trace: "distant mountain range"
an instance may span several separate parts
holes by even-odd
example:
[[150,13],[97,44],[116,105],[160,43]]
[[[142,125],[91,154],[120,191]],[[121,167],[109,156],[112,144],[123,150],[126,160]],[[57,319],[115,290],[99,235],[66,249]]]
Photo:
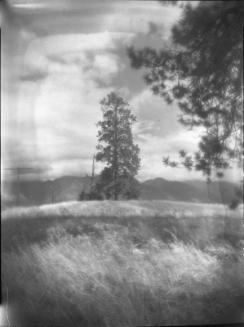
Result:
[[[238,186],[237,184],[225,181],[212,182],[209,184],[201,180],[181,181],[171,181],[161,178],[156,178],[140,183],[140,199],[150,200],[157,200],[155,199],[166,200],[210,203],[222,203],[229,204],[235,196],[235,191]],[[19,203],[22,205],[36,205],[68,201],[77,200],[81,191],[83,190],[88,191],[90,183],[90,176],[83,177],[65,176],[51,181],[21,181],[19,185],[15,182],[11,184],[6,182],[2,186],[1,196],[2,204],[8,205],[17,203],[17,198],[19,198]]]
[[21,181],[19,184],[15,182],[11,184],[7,182],[2,186],[1,198],[4,203],[17,203],[19,196],[19,203],[25,205],[36,205],[52,203],[77,200],[81,191],[84,190],[89,190],[90,180],[90,176],[84,177],[64,176],[55,180],[41,181],[36,180],[32,181]]
[[177,181],[171,181],[161,178],[158,178],[150,180],[141,183],[141,193],[140,197],[143,199],[160,199],[180,201],[195,202],[199,202],[224,203],[226,204],[231,202],[235,196],[236,189],[238,188],[238,184],[233,183],[225,181],[214,181],[208,184],[204,181],[198,180],[185,181],[181,182]]

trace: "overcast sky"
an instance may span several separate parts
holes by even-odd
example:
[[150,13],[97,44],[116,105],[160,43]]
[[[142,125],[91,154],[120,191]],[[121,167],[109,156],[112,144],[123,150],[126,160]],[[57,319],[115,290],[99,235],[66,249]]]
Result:
[[[137,178],[141,180],[157,177],[176,180],[201,178],[201,174],[194,172],[190,173],[182,169],[165,168],[162,163],[162,156],[175,156],[182,147],[191,152],[196,150],[199,139],[199,131],[188,131],[177,122],[178,110],[176,105],[167,105],[162,98],[153,95],[143,81],[143,72],[131,68],[126,52],[126,47],[131,44],[138,47],[149,46],[160,48],[169,37],[172,25],[179,19],[182,9],[174,6],[164,6],[156,1],[123,1],[35,0],[10,0],[9,10],[2,14],[1,22],[3,26],[2,49],[2,167],[26,167],[35,168],[34,178],[50,179],[65,175],[80,175],[90,174],[93,154],[96,150],[97,123],[101,118],[100,100],[112,90],[120,92],[129,102],[132,110],[137,117],[137,123],[134,128],[134,137],[141,150],[141,168]],[[236,178],[236,172],[232,171],[228,178]],[[98,163],[95,168],[98,174],[102,166]]]

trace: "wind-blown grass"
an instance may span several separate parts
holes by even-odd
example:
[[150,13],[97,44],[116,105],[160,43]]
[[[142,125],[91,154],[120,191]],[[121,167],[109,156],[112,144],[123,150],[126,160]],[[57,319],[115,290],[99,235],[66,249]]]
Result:
[[221,216],[177,217],[170,215],[155,216],[129,215],[123,217],[122,211],[117,217],[92,215],[58,215],[31,217],[29,212],[20,218],[10,217],[2,221],[2,271],[3,293],[6,302],[6,289],[8,292],[9,322],[30,325],[96,326],[181,325],[230,322],[241,322],[244,296],[244,264],[242,246],[242,225],[241,218],[233,218]]

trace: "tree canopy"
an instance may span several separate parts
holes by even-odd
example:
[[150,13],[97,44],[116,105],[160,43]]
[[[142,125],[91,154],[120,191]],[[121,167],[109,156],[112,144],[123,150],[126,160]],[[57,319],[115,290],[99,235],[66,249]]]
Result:
[[96,189],[99,194],[103,193],[106,198],[112,198],[116,200],[120,197],[123,198],[136,198],[138,195],[138,182],[134,179],[137,173],[140,165],[139,153],[139,149],[138,145],[134,144],[132,132],[132,125],[136,122],[136,118],[131,112],[128,103],[116,93],[112,92],[105,97],[101,102],[101,106],[103,114],[103,120],[98,122],[98,140],[96,160],[106,163],[106,166],[103,170],[96,185]]
[[[242,51],[244,12],[244,1],[199,1],[198,5],[192,6],[188,3],[184,8],[182,16],[172,29],[172,34],[168,44],[162,44],[162,50],[159,51],[151,48],[136,49],[132,46],[127,50],[133,68],[145,68],[144,79],[154,93],[164,98],[167,103],[177,102],[181,111],[180,122],[188,128],[202,127],[203,132],[198,150],[194,155],[183,152],[180,153],[181,162],[189,169],[195,169],[203,172],[209,178],[214,170],[219,177],[223,176],[224,169],[230,167],[231,160],[240,159],[242,154],[243,142],[242,135],[243,131],[242,108],[242,87],[243,55]],[[177,162],[172,161],[168,158],[164,158],[164,163],[173,166],[178,166]]]

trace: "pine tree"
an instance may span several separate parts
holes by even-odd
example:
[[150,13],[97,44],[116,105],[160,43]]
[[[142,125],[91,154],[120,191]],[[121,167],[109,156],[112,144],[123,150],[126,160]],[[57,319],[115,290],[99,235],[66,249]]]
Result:
[[[215,170],[217,177],[223,176],[225,169],[229,167],[232,160],[241,159],[243,144],[242,80],[243,64],[243,37],[244,1],[200,1],[197,5],[193,6],[189,3],[185,6],[182,17],[172,29],[172,36],[167,47],[163,43],[160,51],[150,48],[137,50],[132,47],[128,51],[132,66],[137,69],[145,68],[145,81],[151,88],[154,93],[160,95],[169,103],[176,100],[181,111],[180,122],[188,128],[201,127],[203,132],[198,151],[193,155],[183,155],[183,163],[188,169],[195,168],[210,177]],[[165,157],[164,162],[176,167],[177,162],[171,162]]]
[[98,122],[99,131],[98,132],[98,140],[96,160],[106,163],[106,166],[103,170],[96,185],[96,190],[99,194],[103,193],[106,198],[111,198],[115,200],[119,198],[135,198],[138,194],[138,186],[135,177],[138,171],[140,164],[139,153],[139,149],[138,145],[134,144],[132,132],[132,125],[136,122],[136,118],[131,112],[128,103],[121,97],[113,92],[102,99],[100,103],[103,114],[103,120]]

